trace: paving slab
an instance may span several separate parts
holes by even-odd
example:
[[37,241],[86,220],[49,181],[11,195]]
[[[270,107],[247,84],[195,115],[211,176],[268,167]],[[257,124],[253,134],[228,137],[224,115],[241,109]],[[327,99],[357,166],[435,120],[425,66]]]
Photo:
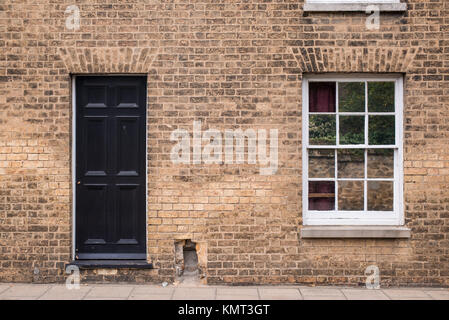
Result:
[[427,295],[422,289],[384,289],[382,290],[390,299],[397,300],[432,300],[431,296]]
[[91,289],[91,287],[87,286],[80,285],[79,289],[69,289],[64,285],[54,285],[38,299],[41,300],[79,300],[84,298]]
[[308,300],[339,300],[343,299],[358,300],[384,300],[388,299],[401,300],[449,300],[449,288],[388,288],[376,290],[371,290],[363,288],[343,287],[270,286],[234,286],[230,287],[222,286],[174,286],[162,287],[158,285],[110,284],[81,284],[80,289],[68,290],[64,284],[27,284],[1,283],[0,288],[0,300],[79,300],[83,299],[90,300],[123,300],[127,299],[138,300],[216,300],[297,300],[301,299]]
[[28,284],[18,284],[16,285],[12,285],[8,289],[3,291],[0,295],[0,299],[21,299],[19,298],[28,299],[36,299],[43,295],[46,291],[50,289],[50,285]]
[[431,297],[436,300],[449,300],[449,289],[443,289],[441,290],[425,290],[424,292]]
[[176,288],[174,289],[173,298],[175,300],[215,300],[216,292],[216,288],[187,288],[183,287],[181,288]]
[[389,300],[389,297],[382,292],[381,290],[367,289],[341,289],[342,292],[348,300]]
[[10,288],[10,285],[4,284],[0,284],[0,294],[4,292],[5,291]]
[[131,293],[129,297],[130,300],[170,300],[172,297],[175,289],[172,287],[168,287],[162,288],[164,287],[148,286],[136,286]]
[[0,301],[2,300],[6,301],[7,300],[25,300],[29,301],[30,300],[36,300],[39,298],[37,297],[32,297],[34,296],[26,297],[16,297],[6,296],[4,297],[0,296]]
[[125,285],[104,285],[100,286],[93,286],[91,290],[87,294],[84,299],[127,299],[134,288],[133,286]]
[[304,300],[345,300],[346,298],[342,292],[338,289],[320,288],[301,288],[300,290],[302,297],[303,295]]
[[128,297],[119,298],[117,297],[113,298],[97,297],[86,297],[82,300],[128,300]]
[[217,288],[217,295],[216,299],[219,300],[259,300],[259,295],[257,289],[258,288]]
[[302,300],[303,298],[300,293],[299,289],[289,288],[260,288],[259,291],[260,299],[263,300]]

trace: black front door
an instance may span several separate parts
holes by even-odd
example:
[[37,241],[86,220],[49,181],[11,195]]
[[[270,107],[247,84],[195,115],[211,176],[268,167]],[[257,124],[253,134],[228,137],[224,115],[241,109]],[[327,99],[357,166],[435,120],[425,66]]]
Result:
[[146,77],[132,76],[77,76],[76,81],[76,259],[146,259],[146,213],[145,197],[146,181],[145,140],[146,112]]

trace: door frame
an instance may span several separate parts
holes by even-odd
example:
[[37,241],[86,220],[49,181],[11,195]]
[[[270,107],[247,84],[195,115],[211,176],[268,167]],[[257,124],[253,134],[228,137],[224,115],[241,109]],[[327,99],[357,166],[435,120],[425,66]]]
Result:
[[71,86],[72,106],[71,115],[72,119],[71,124],[71,135],[72,139],[71,144],[71,167],[72,203],[72,248],[71,252],[72,256],[72,260],[76,260],[76,192],[76,131],[77,127],[76,116],[76,80],[77,76],[108,76],[112,77],[117,76],[144,76],[147,82],[145,94],[146,105],[145,103],[146,112],[144,145],[145,143],[145,249],[146,261],[148,258],[148,186],[148,133],[147,127],[148,109],[148,78],[147,74],[126,74],[116,73],[112,74],[102,73],[93,73],[91,74],[71,74]]

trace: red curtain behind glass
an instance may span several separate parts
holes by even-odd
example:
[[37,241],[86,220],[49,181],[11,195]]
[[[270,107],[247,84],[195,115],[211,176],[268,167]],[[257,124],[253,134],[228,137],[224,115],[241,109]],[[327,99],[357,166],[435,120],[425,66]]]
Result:
[[[309,210],[334,210],[335,204],[335,197],[318,197],[320,198],[310,197],[309,200]],[[322,193],[335,194],[335,183],[332,181],[309,181],[309,196],[314,193]]]
[[335,105],[336,83],[334,82],[309,82],[309,112],[335,112]]

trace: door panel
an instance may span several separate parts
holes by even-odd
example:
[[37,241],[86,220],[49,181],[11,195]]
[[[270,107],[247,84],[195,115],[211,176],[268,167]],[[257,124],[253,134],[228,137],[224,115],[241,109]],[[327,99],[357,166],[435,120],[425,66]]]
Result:
[[117,91],[118,97],[118,108],[136,108],[138,107],[139,95],[141,94],[139,88],[135,86],[119,86]]
[[84,244],[95,244],[99,243],[102,244],[106,243],[106,221],[108,208],[107,207],[107,184],[84,184],[80,190],[85,198],[83,202],[82,210],[83,214],[81,218],[84,218],[84,222],[86,226],[96,226],[85,229],[85,239]]
[[82,151],[85,171],[85,175],[89,176],[94,175],[106,175],[107,165],[107,136],[108,138],[107,129],[107,116],[86,116],[83,120],[82,128],[83,132],[83,140]]
[[86,87],[87,97],[85,108],[106,108],[107,106],[107,86],[95,86],[91,85],[93,86],[88,86]]
[[124,244],[128,243],[129,244],[137,242],[135,235],[141,221],[139,221],[139,213],[140,209],[139,207],[138,196],[140,192],[140,186],[136,184],[129,184],[125,185],[118,185],[117,188],[118,214],[120,218],[118,226],[117,239],[120,243]]
[[146,259],[146,229],[145,194],[146,178],[145,174],[146,122],[146,78],[134,76],[78,76],[76,80],[76,251],[76,259]]
[[118,166],[117,164],[118,175],[124,176],[125,175],[138,176],[141,171],[139,167],[139,160],[141,157],[139,148],[140,144],[139,138],[140,118],[138,117],[119,117],[117,120],[117,128],[116,130],[118,137],[117,141],[118,145]]

